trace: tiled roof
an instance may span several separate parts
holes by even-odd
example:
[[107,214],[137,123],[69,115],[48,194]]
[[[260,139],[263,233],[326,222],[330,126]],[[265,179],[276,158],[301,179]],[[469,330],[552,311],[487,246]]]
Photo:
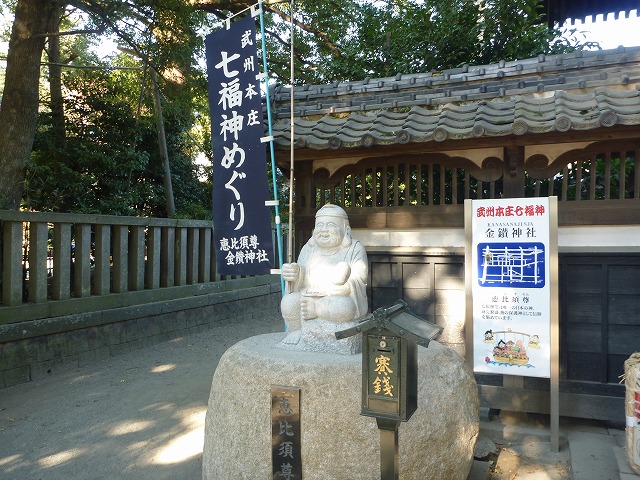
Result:
[[[620,47],[616,50],[579,52],[480,66],[466,66],[445,71],[322,85],[305,85],[294,89],[295,148],[328,149],[450,140],[512,135],[536,134],[554,131],[586,130],[617,125],[640,125],[640,47]],[[271,94],[274,116],[273,131],[278,148],[290,148],[290,88],[277,86]]]
[[616,19],[621,12],[624,16],[630,14],[632,10],[638,9],[638,0],[610,0],[606,1],[598,0],[541,0],[539,11],[546,13],[548,23],[551,25],[555,23],[563,24],[565,20],[581,20],[599,15],[604,15],[606,19],[607,14],[614,14]]

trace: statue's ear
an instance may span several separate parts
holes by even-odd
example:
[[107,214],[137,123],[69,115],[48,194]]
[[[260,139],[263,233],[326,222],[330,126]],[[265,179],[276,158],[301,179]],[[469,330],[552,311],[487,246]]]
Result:
[[345,233],[343,238],[342,245],[344,247],[349,247],[352,243],[351,229],[350,226],[346,226],[345,229]]

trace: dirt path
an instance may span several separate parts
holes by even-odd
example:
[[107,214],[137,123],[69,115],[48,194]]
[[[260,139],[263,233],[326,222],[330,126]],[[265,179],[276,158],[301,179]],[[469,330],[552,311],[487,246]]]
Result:
[[220,357],[228,347],[249,336],[282,330],[281,319],[270,319],[228,325],[87,365],[77,369],[0,391],[0,477],[4,479],[26,480],[75,479],[201,479],[201,460],[204,432],[204,422],[212,376]]

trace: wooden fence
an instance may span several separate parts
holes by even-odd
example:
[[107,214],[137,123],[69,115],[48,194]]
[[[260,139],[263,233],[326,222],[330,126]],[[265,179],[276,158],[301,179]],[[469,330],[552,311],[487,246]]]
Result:
[[8,306],[87,297],[208,282],[215,280],[215,260],[212,248],[212,222],[201,221],[31,212],[1,211],[0,218],[2,225],[2,306]]
[[271,321],[279,317],[280,286],[277,275],[269,275],[235,278],[216,275],[212,222],[200,221],[30,212],[0,211],[0,281],[0,389],[46,376],[65,368],[75,368],[93,360],[127,352],[244,319],[260,322]]

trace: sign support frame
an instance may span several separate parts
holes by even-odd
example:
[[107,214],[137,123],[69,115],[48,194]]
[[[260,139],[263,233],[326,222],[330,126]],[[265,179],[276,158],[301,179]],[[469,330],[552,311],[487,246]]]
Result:
[[549,242],[550,256],[550,366],[550,446],[552,452],[559,452],[559,283],[558,246],[558,200],[555,196],[549,198],[550,222],[550,238]]

